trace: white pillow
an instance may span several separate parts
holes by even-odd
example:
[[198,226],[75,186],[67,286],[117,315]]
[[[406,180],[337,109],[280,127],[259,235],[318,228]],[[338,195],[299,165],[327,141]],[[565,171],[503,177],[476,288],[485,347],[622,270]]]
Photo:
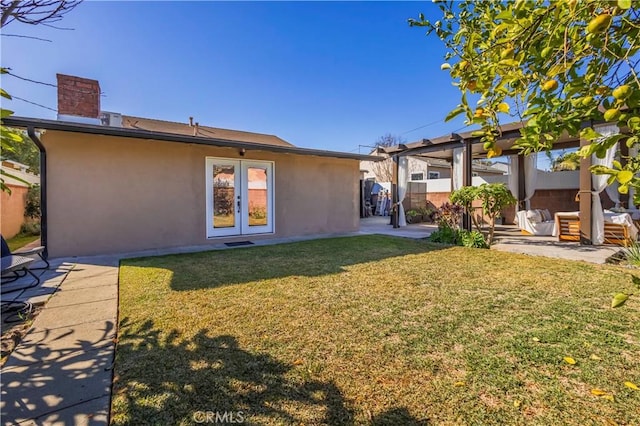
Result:
[[549,210],[547,209],[543,209],[545,210],[540,210],[541,214],[542,214],[542,218],[544,222],[551,221],[553,220],[553,218]]
[[528,220],[532,223],[538,223],[542,222],[542,217],[539,211],[537,210],[527,210],[526,216]]

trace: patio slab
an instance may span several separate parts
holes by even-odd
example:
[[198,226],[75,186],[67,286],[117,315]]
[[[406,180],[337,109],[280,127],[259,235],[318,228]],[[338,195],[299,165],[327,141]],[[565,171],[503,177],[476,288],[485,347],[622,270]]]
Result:
[[[43,292],[48,288],[55,287],[56,291],[35,320],[32,327],[12,353],[2,369],[2,383],[0,407],[3,423],[10,424],[107,424],[108,420],[116,330],[117,308],[118,257],[78,258],[58,262],[61,267],[66,267],[66,278],[59,280],[56,274],[48,270],[49,280],[44,281]],[[75,265],[71,271],[66,265]]]
[[437,229],[437,225],[424,223],[410,224],[404,227],[394,228],[390,223],[390,216],[370,216],[372,217],[360,219],[360,229],[359,234],[364,235],[377,234],[393,236],[416,239],[420,239],[428,237],[433,232]]
[[608,259],[620,251],[620,247],[607,245],[601,246],[596,246],[580,245],[579,243],[565,242],[559,242],[554,238],[534,238],[501,237],[490,248],[494,250],[538,256],[585,262],[599,264],[607,263]]

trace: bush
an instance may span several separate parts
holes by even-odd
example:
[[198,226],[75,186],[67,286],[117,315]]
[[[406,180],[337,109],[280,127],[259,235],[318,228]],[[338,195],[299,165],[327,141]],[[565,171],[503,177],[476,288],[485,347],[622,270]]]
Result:
[[25,207],[25,212],[24,216],[28,218],[35,219],[39,219],[41,215],[40,198],[40,185],[35,184],[28,188]]
[[459,245],[461,244],[460,235],[460,230],[444,223],[439,225],[438,229],[431,234],[428,239],[430,242],[446,244]]
[[633,242],[631,245],[623,250],[623,253],[627,262],[631,265],[638,267],[640,267],[640,244],[637,242]]
[[434,217],[437,210],[437,209],[432,208],[428,207],[423,207],[418,209],[418,214],[422,215],[423,219],[423,221],[429,221],[433,222],[434,221]]
[[405,213],[406,222],[410,224],[413,223],[417,223],[421,221],[421,218],[418,218],[419,214],[418,211],[414,210],[410,210]]
[[40,235],[41,231],[40,223],[38,222],[28,222],[21,225],[20,234],[23,235],[28,236],[26,235],[31,235],[35,236]]
[[463,246],[473,248],[482,248],[486,249],[489,248],[484,236],[482,233],[476,230],[470,231],[465,230],[461,230],[459,233],[460,239]]
[[445,202],[434,215],[434,218],[438,223],[439,228],[445,226],[454,229],[459,229],[460,223],[462,216],[463,212],[463,208],[461,205]]

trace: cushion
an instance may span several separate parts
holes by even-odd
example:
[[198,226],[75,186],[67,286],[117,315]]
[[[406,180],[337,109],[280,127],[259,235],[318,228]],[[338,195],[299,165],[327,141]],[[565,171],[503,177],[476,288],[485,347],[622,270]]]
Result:
[[527,219],[532,223],[538,223],[542,222],[542,216],[538,210],[527,210],[526,215]]
[[540,210],[542,217],[542,218],[544,222],[551,221],[553,220],[553,217],[548,209],[543,209],[545,210]]

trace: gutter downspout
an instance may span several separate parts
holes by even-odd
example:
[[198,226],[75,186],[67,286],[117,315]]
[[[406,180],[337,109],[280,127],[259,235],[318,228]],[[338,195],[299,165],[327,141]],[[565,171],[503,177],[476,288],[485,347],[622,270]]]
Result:
[[29,137],[35,144],[38,148],[40,153],[40,192],[41,190],[40,198],[41,220],[41,243],[44,248],[44,254],[45,259],[48,258],[47,237],[48,234],[47,229],[47,194],[46,149],[36,134],[33,126],[27,126],[27,133]]

